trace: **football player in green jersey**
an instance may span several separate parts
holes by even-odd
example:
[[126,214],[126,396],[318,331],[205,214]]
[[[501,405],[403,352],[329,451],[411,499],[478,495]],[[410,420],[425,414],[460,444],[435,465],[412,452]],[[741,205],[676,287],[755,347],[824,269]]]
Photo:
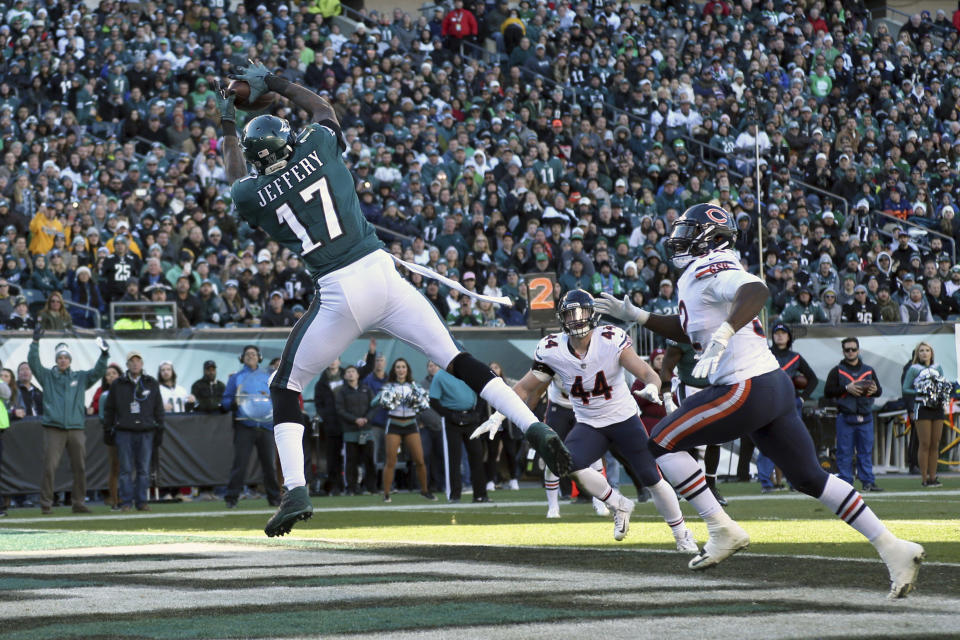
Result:
[[254,61],[235,76],[250,86],[249,103],[272,90],[312,116],[313,123],[294,133],[286,120],[267,114],[251,118],[238,137],[234,97],[221,90],[218,100],[223,130],[223,154],[237,214],[252,226],[262,228],[273,240],[300,256],[316,284],[316,293],[306,313],[292,328],[270,387],[275,421],[274,433],[287,490],[277,511],[264,528],[268,537],[288,533],[297,521],[309,518],[313,511],[305,485],[302,440],[304,429],[298,398],[304,387],[365,331],[379,329],[412,345],[460,379],[524,430],[529,441],[558,476],[570,472],[571,455],[554,431],[540,421],[491,368],[461,350],[430,303],[398,273],[391,255],[387,253],[360,209],[354,181],[341,156],[347,147],[334,109],[326,99],[305,88],[269,72],[263,64]]
[[[672,402],[671,387],[673,372],[675,367],[679,383],[676,393],[677,401],[681,403],[688,397],[710,385],[708,379],[695,377],[692,372],[697,362],[697,355],[692,345],[668,339],[660,373],[665,407],[669,414],[678,406]],[[705,470],[705,481],[721,506],[726,506],[727,502],[717,490],[716,481],[720,455],[720,445],[706,445],[703,457]],[[696,458],[696,448],[690,452]]]

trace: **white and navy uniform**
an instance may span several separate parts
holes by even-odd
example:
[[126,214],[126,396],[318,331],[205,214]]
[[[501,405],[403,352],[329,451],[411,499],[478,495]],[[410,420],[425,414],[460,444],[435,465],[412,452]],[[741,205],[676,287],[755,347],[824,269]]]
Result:
[[659,472],[647,446],[647,436],[639,417],[638,408],[625,379],[623,369],[619,361],[621,353],[632,345],[632,341],[622,329],[609,325],[594,327],[586,354],[581,358],[574,352],[568,334],[551,334],[542,339],[536,349],[532,369],[538,376],[549,375],[559,381],[572,406],[576,423],[564,441],[573,456],[573,470],[577,471],[588,467],[614,445],[619,453],[636,472],[639,479],[644,485],[651,486],[660,480]]
[[587,353],[582,359],[573,353],[568,334],[552,334],[543,338],[538,345],[534,357],[534,369],[558,377],[563,390],[570,399],[577,421],[599,428],[625,420],[637,414],[637,406],[626,383],[619,358],[623,350],[633,344],[630,338],[622,329],[609,325],[593,328],[591,340]]
[[[749,435],[763,453],[774,461],[798,490],[817,496],[822,492],[827,476],[818,463],[813,443],[795,408],[793,384],[770,351],[759,319],[755,318],[742,327],[731,337],[714,373],[709,376],[711,386],[683,400],[679,408],[658,423],[650,435],[650,447],[656,457],[675,451],[688,450],[701,445],[718,444]],[[695,349],[699,352],[709,344],[714,333],[728,318],[738,289],[743,285],[762,281],[743,269],[736,254],[729,250],[716,250],[694,260],[686,269],[678,281],[680,323]],[[685,498],[702,489],[692,481],[673,485]]]

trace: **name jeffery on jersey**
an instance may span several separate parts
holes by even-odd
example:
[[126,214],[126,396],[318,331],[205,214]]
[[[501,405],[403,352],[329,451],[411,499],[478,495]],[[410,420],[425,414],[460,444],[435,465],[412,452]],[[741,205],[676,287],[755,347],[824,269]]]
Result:
[[[709,343],[713,334],[729,317],[733,300],[739,287],[750,282],[762,282],[756,276],[745,271],[735,253],[728,249],[718,249],[696,259],[688,266],[678,281],[679,311],[681,326],[698,352]],[[730,385],[773,370],[779,366],[769,350],[763,328],[757,317],[734,333],[721,357],[717,369],[709,378],[711,384]]]
[[637,415],[638,409],[627,384],[619,360],[621,352],[632,345],[631,339],[622,329],[609,325],[594,327],[586,355],[582,359],[573,353],[567,334],[551,334],[541,339],[535,351],[532,369],[554,377],[568,396],[578,422],[598,428],[621,422]]

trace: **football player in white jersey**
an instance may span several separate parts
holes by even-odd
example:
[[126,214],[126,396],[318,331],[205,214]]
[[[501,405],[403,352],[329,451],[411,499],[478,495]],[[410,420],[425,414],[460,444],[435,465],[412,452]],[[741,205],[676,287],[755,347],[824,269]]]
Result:
[[655,332],[679,342],[690,342],[700,355],[693,376],[708,377],[711,386],[682,402],[678,409],[661,420],[651,434],[649,446],[665,476],[706,521],[710,539],[688,565],[693,570],[713,566],[750,544],[748,534],[726,514],[706,485],[703,471],[684,450],[704,444],[720,444],[748,434],[758,448],[778,466],[797,490],[816,498],[871,542],[888,567],[891,583],[889,598],[905,597],[915,585],[924,551],[920,545],[894,537],[850,484],[824,471],[818,462],[813,442],[795,408],[793,384],[768,349],[758,314],[769,296],[765,283],[741,267],[739,257],[730,249],[737,234],[733,216],[717,205],[699,204],[691,207],[676,221],[666,247],[675,266],[684,271],[678,282],[679,315],[653,315],[632,305],[626,297],[622,302],[608,295],[596,304],[600,312],[638,323]]
[[[631,338],[621,329],[610,325],[597,327],[598,319],[592,295],[579,288],[566,293],[558,305],[558,317],[564,333],[545,336],[538,344],[531,369],[514,387],[517,394],[534,405],[556,376],[560,378],[563,389],[570,398],[577,422],[564,441],[573,456],[573,477],[584,490],[603,501],[614,513],[614,539],[622,540],[629,529],[629,520],[635,504],[608,484],[603,475],[589,466],[614,445],[636,472],[639,479],[650,491],[654,504],[673,532],[678,551],[697,551],[698,547],[682,516],[676,495],[670,484],[661,477],[647,444],[647,435],[638,414],[638,407],[624,378],[624,368],[646,384],[639,396],[654,402],[661,403],[659,375],[633,351]],[[478,428],[471,437],[477,437],[499,427],[495,420],[490,420]]]

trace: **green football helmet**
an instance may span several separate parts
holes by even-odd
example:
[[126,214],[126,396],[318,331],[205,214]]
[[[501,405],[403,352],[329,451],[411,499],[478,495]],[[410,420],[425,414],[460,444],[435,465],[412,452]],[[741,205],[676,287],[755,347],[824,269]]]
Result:
[[295,137],[288,122],[281,118],[271,115],[260,115],[249,121],[244,128],[240,141],[241,148],[247,161],[253,164],[261,175],[270,174],[283,168],[286,164],[287,158],[292,154],[295,143]]

